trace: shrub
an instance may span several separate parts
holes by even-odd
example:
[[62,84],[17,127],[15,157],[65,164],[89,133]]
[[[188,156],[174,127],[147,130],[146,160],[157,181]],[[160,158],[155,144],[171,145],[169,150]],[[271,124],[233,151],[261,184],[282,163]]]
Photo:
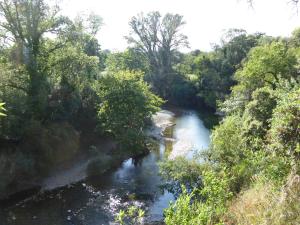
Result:
[[182,193],[182,184],[188,192],[189,194],[193,189],[202,187],[202,180],[201,178],[202,170],[206,165],[202,165],[195,161],[190,161],[182,157],[178,157],[173,160],[166,160],[159,163],[160,170],[160,174],[165,181],[164,187],[169,191],[177,196]]
[[270,149],[271,147],[280,154],[288,155],[293,158],[296,157],[296,160],[299,160],[300,154],[299,155],[300,149],[300,89],[292,91],[283,95],[274,111],[274,115],[271,121],[271,128],[269,134]]
[[[195,224],[199,225],[214,224],[223,224],[221,217],[226,211],[226,201],[231,198],[232,194],[229,190],[229,180],[223,172],[218,174],[212,171],[208,170],[203,172],[203,188],[199,190],[195,189],[192,193],[188,194],[185,188],[182,186],[183,192],[178,199],[165,210],[165,223],[168,225],[188,225]],[[196,192],[200,192],[200,198],[197,197]]]

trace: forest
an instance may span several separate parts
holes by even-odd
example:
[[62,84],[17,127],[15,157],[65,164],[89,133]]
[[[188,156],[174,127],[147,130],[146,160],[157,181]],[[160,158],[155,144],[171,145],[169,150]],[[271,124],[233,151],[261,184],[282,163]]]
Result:
[[[209,147],[197,153],[192,159],[180,156],[171,160],[166,158],[159,160],[159,175],[164,182],[165,191],[173,194],[175,199],[163,211],[163,219],[152,223],[142,220],[148,213],[147,208],[131,206],[119,209],[114,218],[116,224],[164,224],[168,225],[249,224],[300,224],[300,28],[293,31],[290,37],[275,37],[260,33],[249,33],[242,29],[228,29],[211,51],[193,50],[182,52],[180,48],[189,47],[188,37],[181,31],[186,23],[183,15],[155,11],[133,15],[128,23],[127,48],[123,51],[103,50],[97,38],[103,24],[102,16],[92,13],[78,16],[72,19],[61,14],[60,6],[44,0],[1,0],[0,5],[0,197],[0,202],[9,202],[12,197],[27,190],[39,192],[44,178],[52,174],[53,170],[82,156],[91,158],[87,167],[88,176],[97,178],[117,168],[127,159],[139,159],[153,151],[153,141],[146,132],[153,124],[152,117],[164,109],[187,109],[197,113],[211,133]],[[0,225],[31,224],[18,219],[5,204],[0,203]],[[48,223],[60,225],[71,224],[68,218],[66,223],[58,222]],[[127,195],[129,199],[133,198],[134,193]]]

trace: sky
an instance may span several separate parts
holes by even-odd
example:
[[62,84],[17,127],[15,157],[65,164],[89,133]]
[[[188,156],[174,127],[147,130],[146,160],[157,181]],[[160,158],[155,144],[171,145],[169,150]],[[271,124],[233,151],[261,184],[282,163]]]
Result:
[[[128,23],[131,17],[136,15],[141,12],[159,11],[161,14],[170,13],[177,13],[183,16],[186,24],[181,31],[188,37],[191,49],[198,49],[205,51],[210,51],[213,43],[219,43],[220,39],[226,30],[232,28],[244,29],[249,33],[262,32],[272,36],[290,36],[293,30],[300,25],[300,11],[298,15],[295,7],[291,4],[289,0],[254,0],[253,9],[247,4],[247,0],[63,0],[62,5],[62,13],[72,18],[79,14],[92,12],[102,17],[104,23],[97,36],[101,45],[102,49],[109,49],[115,51],[122,51],[128,46],[127,42],[123,37],[129,34],[130,30]],[[182,51],[188,51],[188,49],[182,49]]]

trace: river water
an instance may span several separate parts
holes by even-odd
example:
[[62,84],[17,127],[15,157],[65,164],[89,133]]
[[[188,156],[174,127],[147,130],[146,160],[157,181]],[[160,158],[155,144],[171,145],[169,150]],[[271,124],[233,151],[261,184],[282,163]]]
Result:
[[[156,138],[157,147],[149,154],[137,162],[132,159],[127,160],[116,170],[104,176],[99,177],[95,177],[60,188],[40,193],[14,205],[0,209],[0,225],[105,225],[114,224],[114,218],[117,212],[121,209],[131,205],[135,205],[146,210],[146,216],[145,221],[161,221],[163,218],[163,210],[174,200],[174,196],[160,187],[163,182],[158,174],[159,170],[157,162],[165,158],[173,159],[178,156],[184,156],[190,158],[196,152],[208,147],[210,140],[210,133],[196,113],[192,111],[180,111],[175,114],[169,111],[163,110],[153,117],[156,128],[149,133]],[[164,139],[159,135],[167,127],[169,132],[164,132]]]

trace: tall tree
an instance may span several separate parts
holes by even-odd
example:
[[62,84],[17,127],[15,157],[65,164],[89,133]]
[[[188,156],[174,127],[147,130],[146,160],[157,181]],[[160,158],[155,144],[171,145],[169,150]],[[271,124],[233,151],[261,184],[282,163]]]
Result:
[[29,83],[27,92],[29,108],[32,117],[38,118],[42,117],[46,107],[47,96],[48,92],[47,82],[47,78],[44,73],[41,72],[41,63],[39,59],[41,55],[41,47],[46,34],[53,33],[57,33],[61,30],[62,26],[65,22],[64,18],[58,16],[59,9],[57,6],[51,7],[43,0],[4,0],[0,2],[0,17],[1,37],[5,44],[9,44],[16,47],[18,50],[18,54],[20,59],[20,63],[25,65],[25,68],[29,78]]
[[151,75],[149,78],[150,83],[153,85],[154,89],[164,97],[167,94],[163,92],[168,85],[168,75],[173,73],[172,67],[174,59],[174,53],[181,47],[187,47],[188,45],[187,37],[179,31],[185,23],[183,20],[183,16],[176,14],[166,14],[163,18],[159,12],[151,12],[146,15],[140,14],[132,18],[129,23],[132,32],[127,39],[130,44],[134,44],[136,48],[140,49],[147,58],[149,62],[151,71]]

